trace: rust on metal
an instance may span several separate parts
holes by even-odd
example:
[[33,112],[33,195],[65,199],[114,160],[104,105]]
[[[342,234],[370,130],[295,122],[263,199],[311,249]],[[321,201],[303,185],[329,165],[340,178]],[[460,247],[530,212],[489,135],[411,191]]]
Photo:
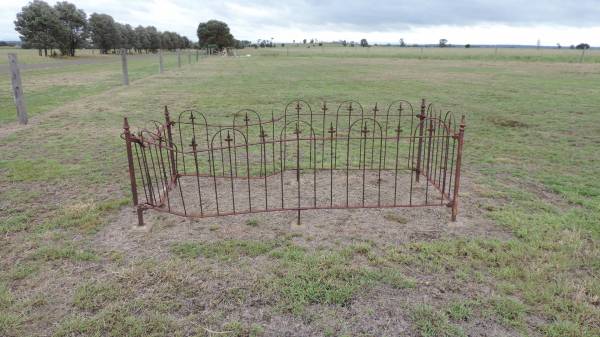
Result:
[[458,125],[451,112],[442,113],[422,99],[417,115],[408,101],[398,99],[384,109],[377,102],[369,111],[356,101],[344,101],[334,110],[324,102],[315,112],[307,101],[297,100],[288,103],[278,118],[272,111],[269,119],[254,110],[245,109],[235,113],[231,124],[209,123],[205,115],[197,110],[185,110],[173,119],[165,106],[163,122],[152,121],[155,127],[132,133],[125,117],[122,138],[125,139],[133,203],[138,215],[138,224],[143,226],[143,212],[148,209],[194,218],[200,218],[266,212],[295,211],[299,224],[301,211],[331,209],[424,207],[442,206],[451,208],[451,219],[455,222],[458,212],[465,123],[464,115]]

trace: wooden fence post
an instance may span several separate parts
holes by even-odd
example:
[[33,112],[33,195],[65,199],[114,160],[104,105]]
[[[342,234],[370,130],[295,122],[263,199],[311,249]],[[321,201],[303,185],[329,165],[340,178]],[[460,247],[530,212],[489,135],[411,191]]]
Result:
[[199,51],[200,50],[196,49],[196,64],[198,62],[199,58]]
[[177,52],[178,64],[178,68],[181,68],[181,53],[180,49],[177,49],[176,52]]
[[28,118],[25,103],[23,95],[22,84],[18,63],[17,56],[15,53],[9,53],[8,57],[10,65],[11,77],[12,86],[14,99],[17,111],[17,114],[20,124],[28,124]]
[[188,51],[187,55],[188,53],[188,64],[191,64],[191,52]]
[[160,49],[159,52],[159,73],[163,73],[164,71],[163,57],[162,53],[162,49]]
[[125,85],[129,85],[128,70],[127,58],[127,54],[125,49],[121,49],[122,73],[123,71],[123,84]]

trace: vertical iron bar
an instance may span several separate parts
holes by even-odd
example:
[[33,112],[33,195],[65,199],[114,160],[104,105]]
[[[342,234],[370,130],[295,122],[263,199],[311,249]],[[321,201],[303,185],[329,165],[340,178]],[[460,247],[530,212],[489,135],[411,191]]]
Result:
[[420,121],[419,126],[419,138],[418,149],[417,158],[416,179],[417,184],[420,180],[421,166],[422,143],[423,141],[423,131],[425,116],[425,99],[422,99],[421,108],[419,118]]
[[334,129],[333,126],[332,122],[330,122],[330,127],[329,131],[330,135],[330,207],[332,207],[333,203],[333,173],[335,156],[334,152],[334,148],[333,146],[334,142],[333,138],[335,133],[336,140],[337,138],[337,134]]
[[130,132],[130,128],[128,122],[128,120],[125,116],[123,126],[125,139],[126,143],[126,150],[127,154],[131,187],[132,197],[133,201],[133,205],[136,209],[138,221],[138,226],[144,226],[143,217],[143,212],[142,208],[138,206],[137,184],[135,176],[132,149],[132,137]]
[[349,177],[350,149],[350,138],[351,130],[350,125],[349,123],[347,138],[347,142],[346,161],[347,165],[346,166],[346,207],[350,206],[349,205]]
[[[177,127],[179,135],[179,138],[181,149],[185,149],[183,141],[184,138],[182,132],[182,124],[180,121],[180,116],[177,125]],[[185,157],[183,154],[182,159],[183,169],[184,175],[187,171],[186,168]],[[193,113],[190,113],[190,117],[192,126],[192,131],[194,127],[193,118]]]
[[[238,173],[237,156],[236,136],[236,132],[234,131],[233,131],[233,149],[234,153],[233,156],[235,164],[234,166],[235,168],[235,177],[238,177]],[[232,130],[236,130],[236,118],[234,117],[232,125]]]
[[465,117],[464,114],[461,119],[461,123],[459,128],[457,153],[455,174],[454,193],[452,205],[452,215],[451,220],[456,221],[458,211],[459,201],[459,193],[461,172],[462,156],[462,152],[464,141]]
[[151,177],[147,158],[145,149],[145,145],[141,147],[142,155],[142,160],[144,164],[146,179],[148,186],[149,192],[151,196],[151,201],[154,206],[156,202],[154,196],[154,189],[153,189]]
[[313,170],[313,195],[314,201],[313,205],[316,209],[317,199],[316,194],[316,190],[317,182],[316,184],[317,165],[316,146],[317,148],[316,140],[316,136],[314,132],[314,130],[311,124],[311,131],[310,129],[311,135],[312,147],[314,147],[315,157],[314,155]]
[[[378,200],[377,205],[380,206],[381,204],[381,181],[382,159],[382,149],[383,139],[381,138],[382,134],[380,129],[379,155],[378,172],[378,177],[377,181],[378,189]],[[385,168],[385,162],[384,164],[384,170]]]
[[225,140],[227,143],[228,155],[230,170],[231,193],[233,213],[235,214],[236,213],[235,202],[234,181],[233,176],[233,168],[231,150],[231,139],[230,132],[228,129],[227,134],[227,136]]
[[[371,154],[370,167],[372,170],[373,166],[374,154],[375,134],[376,125],[377,121],[376,121],[378,109],[377,104],[376,102],[373,111],[373,129],[371,146],[372,146],[371,150]],[[366,145],[365,148],[366,150]]]
[[169,194],[170,185],[170,181],[167,177],[166,168],[165,168],[163,152],[162,150],[163,148],[162,144],[163,140],[163,136],[159,136],[159,145],[158,145],[160,156],[159,155],[160,160],[159,165],[162,169],[162,173],[164,178],[165,184],[165,194],[167,202],[168,210],[171,211],[170,201]]
[[[367,140],[367,135],[368,129],[367,131],[366,121],[363,120],[364,129],[363,130],[363,136],[361,140],[361,143],[365,144],[360,146],[363,147],[364,145],[364,149],[362,152],[363,157],[362,159],[363,165],[362,178],[362,196],[361,205],[364,206],[365,192],[365,186],[366,164],[366,156],[367,148],[366,150]],[[361,160],[361,159],[359,159],[359,163]],[[360,168],[360,164],[359,165],[359,170]]]
[[429,203],[428,202],[428,197],[429,183],[430,175],[431,153],[432,142],[433,126],[433,121],[430,117],[429,120],[429,134],[427,144],[427,149],[428,147],[427,154],[426,170],[425,193],[425,204]]
[[[400,120],[398,122],[398,126],[396,130],[396,154],[395,159],[394,180],[394,201],[393,205],[396,206],[397,202],[397,192],[398,178],[397,180],[398,174],[399,150],[399,146],[401,129]],[[413,172],[411,170],[411,179],[412,177]]]
[[[169,150],[169,159],[171,162],[172,177],[171,178],[176,184],[178,174],[175,159],[175,149],[173,141],[172,132],[172,125],[174,124],[170,119],[170,118],[167,106],[165,106],[165,122],[167,134],[168,143],[170,148]],[[182,155],[183,158],[183,152]]]
[[280,175],[281,197],[281,209],[285,208],[284,205],[284,177],[285,157],[283,154],[283,147],[287,146],[288,145],[284,144],[287,140],[287,127],[285,124],[283,127],[283,135],[284,139],[279,138],[279,147]]
[[271,112],[272,132],[272,156],[273,172],[271,173],[275,174],[276,173],[275,154],[275,138],[276,140],[275,133],[275,121],[273,113],[273,109]]
[[[141,174],[140,175],[142,181],[142,185],[144,192],[147,204],[149,199],[148,196],[147,186],[145,181],[144,170],[140,160],[140,154],[139,156],[138,146],[134,146],[135,152],[135,156],[137,160],[138,166],[140,170]],[[140,142],[140,148],[142,147],[141,143],[141,139]]]
[[322,139],[323,137],[321,144],[322,144],[321,149],[322,149],[321,156],[322,156],[321,161],[321,168],[324,168],[325,152],[325,145],[326,119],[326,113],[328,109],[326,105],[326,102],[323,102],[322,111],[323,115],[322,126],[321,124],[322,130]]
[[193,136],[191,145],[192,147],[194,159],[196,175],[197,184],[198,192],[199,203],[201,216],[203,216],[203,206],[201,190],[200,181],[200,173],[197,155],[197,145],[194,137]]
[[224,160],[223,145],[222,132],[220,132],[224,130],[220,129],[222,130],[219,130],[219,143],[220,141],[219,147],[221,155],[222,171],[222,175],[224,178],[225,174],[224,165]]
[[[450,130],[451,120],[449,120],[447,125],[445,125],[445,144],[444,148],[445,152],[445,156],[443,169],[444,169],[442,186],[441,191],[442,189],[441,203],[443,203],[444,195],[446,187],[447,171],[448,160],[449,148],[451,134],[450,136]],[[448,195],[449,197],[449,192]]]
[[[215,195],[215,201],[217,214],[218,216],[220,212],[219,207],[218,188],[217,187],[216,172],[214,156],[214,149],[213,145],[214,141],[214,135],[210,144],[210,149],[209,162],[211,157],[213,159],[210,164],[212,165],[212,169],[213,175],[212,173]],[[221,133],[221,130],[217,131]]]
[[[300,185],[300,141],[299,134],[300,136],[299,122],[299,118],[296,123],[296,151],[297,149],[296,156],[296,164],[297,192],[297,203],[298,207],[297,214],[297,224],[300,225],[300,211],[301,203],[300,196],[301,198]],[[299,108],[298,110],[298,119],[299,117]]]
[[265,210],[268,210],[268,188],[267,167],[267,158],[266,145],[265,141],[266,135],[264,132],[263,126],[261,124],[260,129],[260,136],[262,141],[261,148],[261,159],[262,165],[260,165],[264,167],[264,184],[265,188],[264,192],[265,196]]
[[[384,145],[383,162],[383,166],[384,170],[386,169],[387,157],[387,140],[388,132],[389,120],[389,116],[390,110],[392,106],[389,106],[386,115],[385,125],[384,130],[385,128]],[[402,103],[401,101],[400,104],[400,108],[401,110]]]
[[[247,137],[243,140],[245,141],[246,159],[247,180],[248,192],[249,212],[252,212],[251,193],[250,175],[249,156],[249,150],[248,139]],[[247,123],[249,122],[246,122],[246,129],[247,127]],[[235,133],[235,129],[233,132]]]
[[[156,167],[157,164],[155,163],[153,154],[152,149],[152,145],[149,146],[151,146],[148,151],[150,155],[150,160],[152,164],[152,170],[154,174],[154,176],[156,187],[157,195],[160,202],[160,187],[159,182],[162,183],[162,180],[159,179],[159,175],[157,174]],[[155,151],[157,154],[156,147],[156,146],[154,146]],[[158,162],[158,157],[157,160]]]
[[[177,183],[178,187],[179,185],[180,195],[182,200],[182,204],[184,211],[184,216],[187,216],[187,212],[184,198],[182,190],[181,182]],[[180,178],[178,177],[176,177],[175,180],[176,181]]]

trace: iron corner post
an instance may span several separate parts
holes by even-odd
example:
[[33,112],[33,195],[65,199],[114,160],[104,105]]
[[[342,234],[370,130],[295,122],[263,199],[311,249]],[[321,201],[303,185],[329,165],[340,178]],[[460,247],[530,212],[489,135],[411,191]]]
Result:
[[457,153],[455,173],[455,179],[453,195],[452,205],[452,215],[451,220],[456,222],[458,212],[459,202],[459,194],[461,173],[462,157],[463,147],[464,141],[465,119],[464,114],[461,119],[461,122],[459,127],[459,131],[456,137],[458,142],[457,147]]
[[420,113],[418,117],[419,119],[419,134],[418,138],[417,161],[417,166],[415,170],[416,174],[416,182],[418,183],[420,179],[421,171],[421,159],[423,143],[424,127],[426,116],[425,117],[426,102],[424,98],[421,101]]
[[124,117],[124,122],[123,126],[124,132],[124,136],[126,143],[126,147],[128,162],[128,167],[130,179],[132,196],[133,201],[133,205],[136,209],[138,221],[138,226],[144,226],[143,215],[143,208],[139,204],[137,192],[137,184],[135,174],[135,170],[133,156],[132,147],[132,143],[134,139],[131,134],[129,125],[127,117]]

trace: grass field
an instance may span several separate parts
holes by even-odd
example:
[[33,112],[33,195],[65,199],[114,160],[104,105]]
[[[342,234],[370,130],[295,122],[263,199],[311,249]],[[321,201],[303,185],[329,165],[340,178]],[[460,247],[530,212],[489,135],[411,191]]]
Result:
[[[352,51],[315,47],[310,49],[243,50],[239,58],[210,57],[177,70],[170,55],[168,71],[159,76],[155,58],[141,56],[130,64],[131,86],[120,86],[120,63],[113,61],[23,71],[25,93],[32,117],[29,126],[16,126],[10,92],[0,92],[0,336],[211,336],[218,335],[241,336],[321,335],[328,336],[598,336],[600,332],[600,156],[600,65],[594,51],[580,64],[574,51],[536,51],[498,50],[432,50],[376,48]],[[221,218],[191,222],[180,218],[147,213],[153,232],[134,232],[123,141],[119,138],[123,115],[136,127],[161,118],[164,104],[174,112],[196,106],[217,120],[227,121],[236,110],[249,107],[268,115],[295,97],[312,102],[355,99],[366,105],[403,98],[416,103],[422,97],[467,117],[463,197],[459,223],[450,223],[445,209],[438,218],[428,211],[346,211],[338,214],[343,220],[320,223],[318,214],[308,218],[306,228],[290,228],[294,214]],[[426,219],[438,221],[430,226],[421,221]]]

